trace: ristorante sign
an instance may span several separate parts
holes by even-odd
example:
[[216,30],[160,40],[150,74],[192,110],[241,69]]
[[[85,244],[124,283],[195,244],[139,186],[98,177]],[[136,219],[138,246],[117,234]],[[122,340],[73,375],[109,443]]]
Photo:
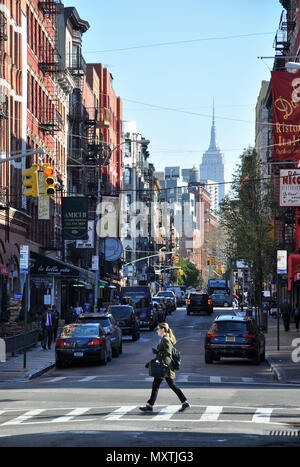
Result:
[[280,161],[291,160],[300,160],[300,73],[278,72],[272,72],[273,119],[274,117],[273,140],[273,158]]

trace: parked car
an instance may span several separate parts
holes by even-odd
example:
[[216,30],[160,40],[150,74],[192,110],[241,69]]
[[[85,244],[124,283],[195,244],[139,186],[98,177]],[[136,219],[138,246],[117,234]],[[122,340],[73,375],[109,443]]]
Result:
[[170,305],[171,303],[171,312],[175,310],[176,310],[177,304],[176,300],[176,296],[175,296],[174,292],[170,291],[161,291],[157,293],[157,297],[158,296],[166,297],[167,301]]
[[213,306],[210,298],[208,294],[207,293],[199,292],[195,292],[190,294],[187,300],[187,315],[190,315],[192,311],[193,312],[199,313],[202,311],[208,314],[209,315],[213,313]]
[[261,332],[253,318],[228,315],[219,315],[213,322],[210,329],[206,334],[205,341],[205,364],[213,363],[213,360],[220,360],[220,357],[237,357],[251,359],[253,363],[259,365],[260,362],[265,360],[265,338],[263,333]]
[[221,292],[218,292],[214,293],[210,296],[212,301],[213,306],[226,307],[232,307],[232,298],[227,294]]
[[174,292],[176,299],[176,305],[181,307],[181,306],[185,305],[185,299],[183,298],[182,291],[180,287],[181,286],[170,286],[166,288],[166,291],[170,291]]
[[112,305],[108,307],[108,312],[112,314],[122,331],[122,335],[130,335],[134,341],[138,340],[140,337],[140,327],[139,320],[132,306],[128,305]]
[[91,313],[87,314],[82,314],[78,316],[78,323],[100,323],[107,335],[111,336],[110,337],[112,348],[112,353],[113,357],[118,357],[122,352],[122,332],[120,328],[117,324],[114,317],[109,313],[102,313],[104,314],[96,313]]
[[60,336],[56,341],[55,350],[56,367],[61,367],[76,361],[95,362],[105,365],[112,359],[112,348],[110,338],[105,332],[101,325],[97,323],[82,324],[76,323],[63,326]]
[[152,299],[153,307],[157,307],[158,313],[158,321],[161,322],[165,322],[168,311],[167,301],[165,297],[159,296],[153,296]]
[[127,287],[122,287],[120,297],[121,304],[130,299],[134,305],[135,311],[139,319],[140,327],[147,327],[153,331],[158,322],[156,309],[153,309],[150,288],[147,286],[129,286]]

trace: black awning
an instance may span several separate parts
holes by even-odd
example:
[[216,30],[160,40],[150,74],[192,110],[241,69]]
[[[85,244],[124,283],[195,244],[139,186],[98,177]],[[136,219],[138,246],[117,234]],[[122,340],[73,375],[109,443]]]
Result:
[[30,275],[43,275],[60,277],[65,278],[73,278],[93,282],[95,281],[95,274],[92,272],[87,270],[64,262],[53,258],[44,256],[34,252],[30,252],[30,257],[32,265],[30,271]]

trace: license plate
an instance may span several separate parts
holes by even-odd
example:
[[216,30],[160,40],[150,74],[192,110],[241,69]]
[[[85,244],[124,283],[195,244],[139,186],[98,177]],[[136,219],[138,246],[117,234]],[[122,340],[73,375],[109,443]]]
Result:
[[74,357],[83,357],[83,352],[74,352]]
[[226,342],[234,342],[235,341],[235,337],[233,336],[229,336],[227,337],[226,338]]

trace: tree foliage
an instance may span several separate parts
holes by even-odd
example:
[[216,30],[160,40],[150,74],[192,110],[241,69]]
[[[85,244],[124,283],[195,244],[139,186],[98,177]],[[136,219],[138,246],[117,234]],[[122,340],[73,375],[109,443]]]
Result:
[[262,179],[260,164],[256,151],[248,152],[241,157],[241,163],[238,167],[234,175],[230,193],[225,198],[220,208],[220,222],[226,233],[226,249],[228,257],[232,260],[245,260],[251,268],[251,274],[254,285],[255,300],[256,304],[260,305],[263,282],[270,274],[274,273],[276,265],[276,246],[272,236],[272,222],[274,218],[273,197],[271,184],[266,180]]
[[189,287],[198,287],[199,285],[199,277],[200,271],[196,268],[194,264],[190,262],[187,258],[184,258],[178,265],[183,272],[183,275],[177,278],[177,270],[173,270],[172,273],[172,282],[175,283]]

